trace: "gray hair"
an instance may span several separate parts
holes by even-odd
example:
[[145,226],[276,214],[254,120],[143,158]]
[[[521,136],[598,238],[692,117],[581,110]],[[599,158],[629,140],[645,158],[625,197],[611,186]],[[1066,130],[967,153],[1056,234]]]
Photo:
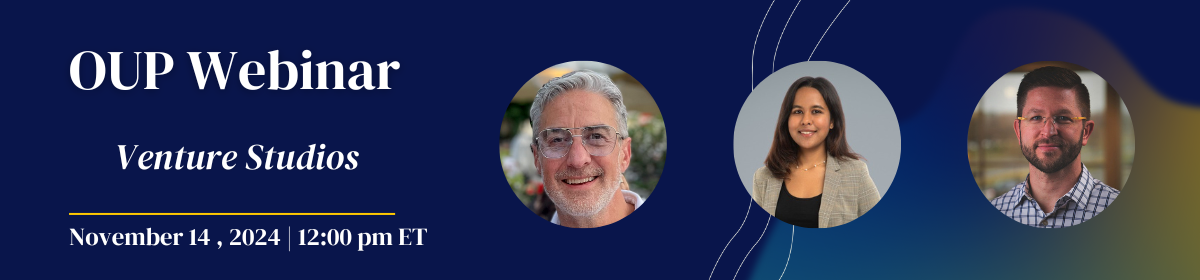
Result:
[[605,97],[615,107],[618,129],[623,137],[628,137],[627,112],[621,92],[608,76],[588,70],[577,70],[552,79],[541,87],[533,102],[530,112],[532,127],[536,130],[540,130],[541,115],[546,105],[557,96],[572,90],[581,90],[596,93]]

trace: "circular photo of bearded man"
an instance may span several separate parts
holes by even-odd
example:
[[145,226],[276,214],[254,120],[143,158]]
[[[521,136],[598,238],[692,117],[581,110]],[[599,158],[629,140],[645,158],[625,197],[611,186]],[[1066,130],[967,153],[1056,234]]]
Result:
[[666,154],[666,136],[664,123],[658,108],[646,89],[628,73],[608,64],[589,61],[574,61],[553,66],[532,77],[514,96],[501,123],[500,149],[502,168],[516,197],[535,214],[552,223],[573,228],[593,228],[612,224],[628,216],[645,203],[659,180]]
[[975,179],[985,197],[1007,218],[1028,226],[1040,228],[1062,228],[1077,225],[1092,219],[1111,206],[1121,192],[1130,172],[1134,153],[1134,134],[1129,112],[1113,87],[1097,74],[1081,66],[1065,62],[1052,61],[1032,63],[1019,67],[1004,75],[989,88],[978,104],[972,117],[968,134],[968,159]]

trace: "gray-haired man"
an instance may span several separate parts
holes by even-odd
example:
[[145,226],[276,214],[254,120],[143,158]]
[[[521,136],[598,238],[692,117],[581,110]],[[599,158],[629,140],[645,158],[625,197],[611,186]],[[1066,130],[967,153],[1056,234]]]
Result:
[[584,228],[600,227],[617,221],[632,213],[644,200],[634,192],[621,189],[622,174],[629,165],[631,158],[631,141],[628,137],[626,110],[620,91],[607,76],[581,69],[551,80],[538,91],[531,109],[531,124],[534,128],[535,138],[531,147],[535,156],[537,169],[545,179],[544,186],[547,193],[558,209],[551,222],[569,227]]

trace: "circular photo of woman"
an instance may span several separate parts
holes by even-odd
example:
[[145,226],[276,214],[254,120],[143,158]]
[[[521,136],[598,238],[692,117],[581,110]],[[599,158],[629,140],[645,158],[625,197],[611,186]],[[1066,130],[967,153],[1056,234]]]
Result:
[[766,212],[789,224],[810,228],[834,227],[854,221],[872,209],[886,192],[895,174],[900,154],[900,132],[895,114],[886,97],[876,85],[860,73],[844,65],[830,62],[803,62],[786,67],[768,77],[751,93],[743,107],[735,127],[734,152],[739,174],[752,197]]

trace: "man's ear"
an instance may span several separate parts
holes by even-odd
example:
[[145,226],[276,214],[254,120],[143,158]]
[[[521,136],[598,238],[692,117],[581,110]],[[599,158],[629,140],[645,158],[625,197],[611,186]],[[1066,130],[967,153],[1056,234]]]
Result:
[[621,173],[624,173],[631,163],[631,159],[632,155],[631,150],[631,137],[625,137],[622,141],[621,149],[620,154],[621,152],[620,163],[620,169]]
[[533,154],[536,170],[537,168],[538,175],[542,173],[540,161],[541,161],[541,157],[537,148],[535,144],[530,144],[530,148]]
[[1081,136],[1081,141],[1084,146],[1086,146],[1090,137],[1090,135],[1093,131],[1094,127],[1094,121],[1090,120],[1087,120],[1084,124],[1083,130]]
[[1018,138],[1019,142],[1021,137],[1020,125],[1020,121],[1022,121],[1018,119],[1014,119],[1013,124],[1013,129],[1015,134]]

